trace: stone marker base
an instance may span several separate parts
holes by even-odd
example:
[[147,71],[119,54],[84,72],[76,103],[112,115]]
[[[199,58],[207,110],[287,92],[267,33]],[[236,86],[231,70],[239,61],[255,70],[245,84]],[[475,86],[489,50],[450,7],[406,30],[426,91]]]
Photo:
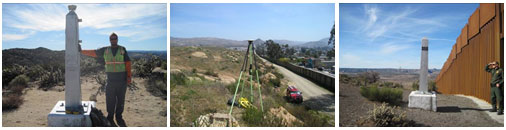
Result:
[[90,117],[91,109],[93,107],[95,107],[95,102],[91,101],[82,101],[82,105],[84,110],[84,114],[75,114],[77,115],[71,114],[66,114],[65,111],[65,101],[58,101],[57,103],[48,115],[48,126],[53,127],[91,127],[92,125],[92,121]]
[[431,110],[436,112],[437,110],[437,101],[436,94],[434,93],[424,93],[420,91],[412,91],[409,96],[409,102],[408,107],[411,108],[420,108],[426,110]]

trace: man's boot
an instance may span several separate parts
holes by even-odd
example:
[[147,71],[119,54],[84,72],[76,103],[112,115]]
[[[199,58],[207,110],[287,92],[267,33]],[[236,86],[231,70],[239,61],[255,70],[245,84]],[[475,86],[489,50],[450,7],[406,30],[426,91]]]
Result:
[[501,110],[499,110],[497,114],[498,115],[503,115],[503,111]]
[[107,119],[111,125],[111,127],[118,127],[114,121],[113,117],[114,119],[114,116],[108,116]]
[[497,112],[497,110],[496,106],[493,105],[492,108],[493,109],[488,112]]
[[120,127],[127,127],[125,121],[121,118],[116,118],[117,122]]

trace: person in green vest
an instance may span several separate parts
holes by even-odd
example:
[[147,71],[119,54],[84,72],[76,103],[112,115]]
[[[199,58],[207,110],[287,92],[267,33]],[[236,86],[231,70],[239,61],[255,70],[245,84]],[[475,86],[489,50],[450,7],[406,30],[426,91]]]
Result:
[[[488,63],[486,66],[485,70],[490,73],[491,73],[492,77],[490,82],[491,90],[491,96],[492,110],[489,112],[497,112],[498,115],[502,115],[503,113],[503,88],[503,71],[499,66],[499,62],[497,61],[493,61],[495,62]],[[499,104],[499,108],[497,111],[497,101]]]
[[[126,94],[127,85],[131,83],[131,62],[125,47],[118,45],[118,36],[114,33],[112,33],[109,38],[110,38],[110,46],[103,47],[96,50],[82,50],[79,44],[79,49],[81,53],[88,56],[95,57],[99,63],[103,63],[105,67],[105,71],[107,76],[106,89],[106,108],[108,113],[107,118],[112,126],[126,127],[126,124],[122,116],[122,112],[124,111],[125,93]],[[114,120],[114,116],[116,118],[117,126]]]

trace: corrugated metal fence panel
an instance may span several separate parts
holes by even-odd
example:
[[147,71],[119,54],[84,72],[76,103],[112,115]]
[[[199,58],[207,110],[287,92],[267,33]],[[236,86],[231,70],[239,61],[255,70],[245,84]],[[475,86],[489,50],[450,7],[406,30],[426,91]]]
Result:
[[476,35],[477,33],[478,35],[479,29],[479,6],[475,11],[470,17],[468,20],[468,25],[469,29],[468,38],[470,38]]
[[480,5],[480,27],[484,26],[487,22],[495,16],[495,10],[496,12],[495,7],[496,5],[492,3],[483,3],[481,4]]
[[[503,12],[502,4],[481,4],[479,8],[469,17],[469,23],[462,30],[461,34],[458,38],[457,43],[454,44],[447,60],[444,64],[442,69],[436,80],[436,84],[439,92],[447,94],[461,94],[473,96],[490,102],[490,84],[491,77],[489,73],[485,72],[485,65],[490,62],[495,61],[501,61],[501,66],[505,66],[503,64],[504,58],[502,54],[504,45],[500,38],[502,38]],[[482,21],[487,24],[483,24],[479,25]],[[491,9],[494,13],[489,13]],[[457,53],[458,50],[461,53]]]
[[460,35],[456,38],[457,43],[456,41],[457,51],[456,49],[457,53],[456,52],[457,55],[461,52],[462,46],[461,38],[460,40],[462,34]]

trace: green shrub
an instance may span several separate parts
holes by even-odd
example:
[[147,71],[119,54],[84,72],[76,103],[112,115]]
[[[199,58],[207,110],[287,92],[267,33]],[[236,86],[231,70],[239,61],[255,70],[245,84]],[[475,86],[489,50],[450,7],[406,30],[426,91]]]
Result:
[[29,78],[27,76],[23,75],[18,75],[17,77],[12,80],[11,81],[9,84],[9,88],[12,92],[17,94],[21,94],[24,89],[28,87]]
[[157,56],[155,56],[150,59],[145,58],[135,59],[134,60],[132,64],[132,69],[134,70],[133,72],[133,76],[140,77],[147,77],[151,76],[151,74],[152,70],[156,67],[159,62],[160,64],[160,61],[156,61],[156,62],[153,60],[159,60],[159,58],[154,58]]
[[7,96],[2,98],[2,109],[3,111],[8,110],[15,109],[19,107],[23,102],[23,97],[22,99],[21,95],[17,94],[10,94]]
[[387,106],[387,104],[386,103],[382,103],[382,105],[378,107],[374,105],[374,109],[368,112],[369,114],[368,120],[372,122],[375,126],[382,127],[401,127],[414,126],[415,122],[411,120],[406,119],[406,114],[404,113],[397,113],[396,111],[397,107],[393,107]]
[[380,79],[379,74],[380,73],[372,71],[370,72],[364,72],[359,74],[359,79],[366,85],[377,82]]
[[339,79],[340,83],[345,83],[345,84],[349,83],[351,79],[348,75],[344,74],[339,74]]
[[381,82],[383,83],[378,83],[379,86],[382,87],[397,88],[403,88],[403,87],[400,83],[386,82]]
[[214,72],[214,70],[212,69],[207,69],[209,70],[205,70],[207,71],[203,74],[211,76],[218,77],[218,73]]
[[185,85],[187,81],[187,80],[186,76],[182,73],[171,73],[170,76],[170,80],[171,84],[180,85]]
[[161,67],[163,68],[161,69],[167,70],[167,62],[166,61],[162,61]]
[[12,80],[9,82],[9,86],[28,86],[29,78],[27,76],[23,75],[19,75],[17,76]]
[[242,118],[248,125],[249,126],[262,126],[263,120],[263,115],[262,111],[257,109],[253,107],[249,108],[247,108],[244,112]]
[[368,87],[361,87],[360,90],[361,95],[372,101],[386,102],[387,103],[396,105],[399,104],[402,100],[402,98],[403,90],[399,88],[392,88],[384,87],[380,88],[376,86],[372,85]]
[[292,106],[284,105],[285,109],[294,116],[298,119],[300,119],[304,124],[301,126],[310,127],[324,127],[333,126],[336,124],[332,122],[334,118],[326,114],[313,110],[311,110],[305,106]]
[[[435,81],[431,80],[429,80],[428,85],[428,91],[437,91],[437,87]],[[417,79],[417,81],[412,83],[412,89],[415,91],[419,89],[419,82]]]
[[413,91],[417,91],[419,88],[419,81],[418,80],[414,82],[413,82],[411,86]]
[[148,85],[146,86],[146,90],[152,94],[154,96],[160,97],[165,100],[167,99],[167,90],[166,77],[165,79],[166,73],[153,73],[152,76],[148,78]]
[[275,70],[271,72],[273,73],[271,74],[274,74],[277,78],[282,79],[284,78],[284,75]]
[[428,90],[429,88],[429,91],[437,91],[437,89],[436,82],[432,80],[429,80],[428,88],[429,86]]
[[63,83],[64,79],[64,75],[61,69],[59,68],[50,68],[50,69],[40,77],[40,84],[39,88],[44,89],[42,90],[47,90],[61,83]]
[[278,61],[280,61],[282,63],[287,63],[291,60],[288,58],[279,58]]
[[394,83],[393,88],[403,88],[403,85],[399,83]]
[[23,74],[27,72],[27,70],[25,66],[18,65],[14,65],[9,67],[4,66],[4,68],[2,70],[2,76],[3,82],[2,80],[3,86],[3,87],[7,86],[9,82],[19,75]]
[[238,82],[236,79],[236,82],[226,85],[227,90],[231,93],[233,93],[231,94],[235,93],[236,86]]
[[279,78],[274,78],[276,79],[269,79],[270,84],[271,84],[275,87],[280,87],[281,86],[281,82]]

